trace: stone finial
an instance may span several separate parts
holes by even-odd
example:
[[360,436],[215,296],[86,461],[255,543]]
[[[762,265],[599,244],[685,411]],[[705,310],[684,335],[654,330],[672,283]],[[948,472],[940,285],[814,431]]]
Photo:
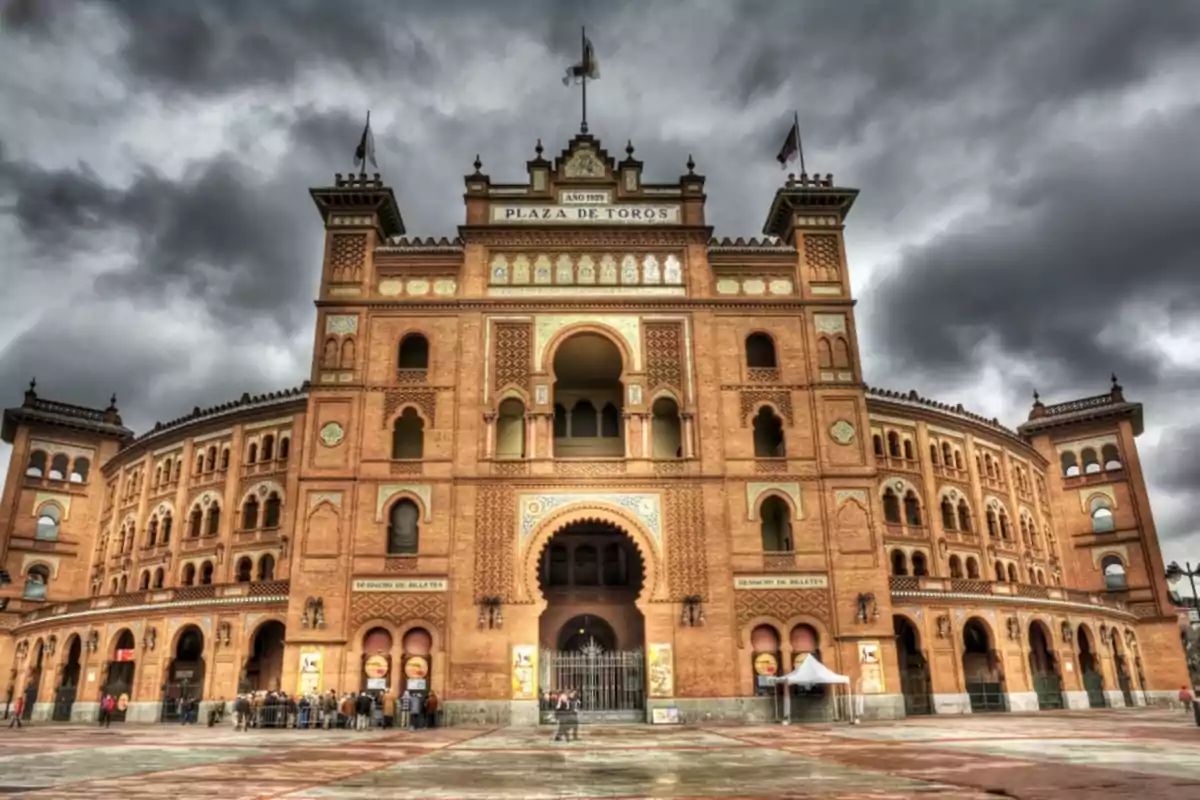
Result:
[[1111,375],[1111,395],[1114,402],[1124,402],[1123,391],[1123,387],[1119,384],[1117,376],[1113,372]]
[[694,174],[695,163],[693,158],[690,153],[686,164],[688,171],[688,175]]
[[[541,160],[544,150],[542,141],[539,137],[536,142],[535,151],[536,157]],[[477,159],[476,170],[482,165],[478,161],[478,155]]]
[[29,388],[24,392],[24,405],[28,407],[33,405],[37,398],[36,390],[36,379],[35,377],[30,380]]
[[481,174],[482,162],[479,154],[477,154],[473,163],[475,174]]
[[631,140],[627,140],[627,144],[625,150],[629,158],[632,158],[634,151],[634,147],[632,144]]

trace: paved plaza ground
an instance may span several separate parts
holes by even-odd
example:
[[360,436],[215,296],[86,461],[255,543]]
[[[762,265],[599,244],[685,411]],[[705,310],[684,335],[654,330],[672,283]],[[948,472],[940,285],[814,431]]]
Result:
[[75,725],[40,724],[20,730],[0,729],[0,796],[74,799],[309,798],[460,798],[508,800],[519,798],[933,798],[952,800],[963,798],[1200,798],[1200,731],[1188,713],[1156,710],[928,718],[858,726],[584,727],[580,743],[554,743],[549,730],[460,728],[421,732],[275,731],[234,732],[230,727],[118,726],[106,730]]

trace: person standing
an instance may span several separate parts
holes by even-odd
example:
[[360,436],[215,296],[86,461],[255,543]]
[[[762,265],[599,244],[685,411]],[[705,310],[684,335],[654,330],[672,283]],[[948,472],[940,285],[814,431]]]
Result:
[[13,707],[14,711],[10,717],[9,728],[15,727],[19,728],[23,727],[22,717],[24,709],[24,704],[25,700],[23,695],[19,695],[16,699],[15,703]]
[[423,721],[424,703],[424,699],[421,693],[417,692],[411,695],[410,702],[410,731],[416,731],[421,729]]
[[235,702],[235,720],[236,718],[235,730],[240,730],[244,732],[248,730],[251,712],[251,704],[249,698],[244,694],[238,696]]
[[579,737],[579,719],[582,708],[582,702],[580,694],[578,690],[571,690],[569,700],[569,708],[568,741],[578,741]]
[[383,696],[383,726],[386,730],[392,728],[395,722],[397,700],[392,690],[388,689]]
[[411,695],[408,690],[405,690],[400,698],[399,703],[400,719],[398,723],[398,728],[407,728],[410,726],[411,714]]
[[562,741],[569,736],[569,724],[570,702],[569,694],[565,691],[559,693],[555,702],[554,712],[558,725],[554,741]]
[[1186,685],[1181,687],[1178,697],[1180,703],[1185,712],[1192,710],[1194,696]]
[[427,721],[427,727],[431,729],[436,728],[437,722],[437,713],[439,709],[440,702],[435,692],[431,690],[428,694],[425,706]]

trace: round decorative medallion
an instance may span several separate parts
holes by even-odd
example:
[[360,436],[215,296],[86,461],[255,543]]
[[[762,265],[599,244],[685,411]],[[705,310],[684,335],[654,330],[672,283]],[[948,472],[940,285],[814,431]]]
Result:
[[320,430],[319,435],[322,442],[325,446],[332,447],[341,443],[344,438],[344,429],[338,422],[328,422]]
[[855,430],[852,424],[844,419],[840,419],[833,424],[830,429],[830,435],[836,442],[843,445],[847,445],[853,441],[855,434]]

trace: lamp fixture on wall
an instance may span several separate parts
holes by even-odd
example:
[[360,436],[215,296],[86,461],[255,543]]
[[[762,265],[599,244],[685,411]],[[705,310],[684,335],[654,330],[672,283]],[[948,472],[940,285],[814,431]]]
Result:
[[683,598],[683,605],[681,617],[681,626],[690,627],[696,627],[705,625],[705,617],[702,602],[702,597],[698,595],[691,595]]
[[318,598],[310,597],[306,599],[305,610],[301,618],[301,627],[305,629],[312,628],[319,629],[324,628],[325,622],[323,607],[323,598]]
[[479,601],[480,611],[478,621],[480,629],[501,629],[503,624],[502,607],[502,600],[498,597],[484,597]]
[[880,614],[874,593],[868,592],[858,594],[857,599],[858,611],[856,615],[856,621],[865,624],[872,620],[878,619]]

